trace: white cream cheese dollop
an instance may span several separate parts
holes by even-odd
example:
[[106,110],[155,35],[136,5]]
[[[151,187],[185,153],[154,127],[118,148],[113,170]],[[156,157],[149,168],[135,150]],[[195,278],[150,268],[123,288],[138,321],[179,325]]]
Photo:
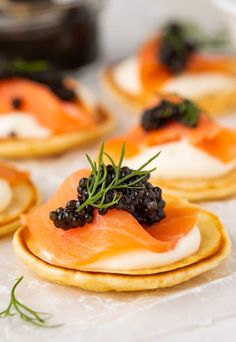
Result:
[[[175,76],[169,80],[167,80],[161,89],[167,92],[177,93],[183,97],[187,97],[194,98],[214,92],[224,91],[236,88],[236,82],[235,78],[231,77],[219,72],[202,72],[200,73],[183,73],[179,76]],[[138,95],[142,90],[142,84],[140,78],[139,69],[139,65],[137,57],[133,57],[128,59],[127,59],[120,63],[115,67],[113,72],[113,76],[118,85],[123,89],[129,93],[134,95]]]
[[7,137],[14,133],[17,137],[28,138],[43,138],[47,137],[51,135],[51,133],[49,129],[40,125],[34,117],[29,114],[21,112],[20,113],[14,112],[7,114],[0,114],[0,138]]
[[174,249],[167,252],[161,253],[157,253],[146,250],[135,250],[127,252],[122,252],[112,256],[101,258],[97,261],[83,267],[82,270],[94,271],[98,271],[103,270],[103,271],[120,270],[120,271],[148,269],[169,265],[174,263],[182,259],[195,253],[199,249],[201,241],[201,234],[197,226],[194,227],[187,235],[180,239]]
[[142,165],[144,160],[147,160],[157,153],[161,151],[160,155],[149,165],[150,169],[156,166],[156,170],[151,175],[161,178],[212,178],[221,176],[233,170],[236,166],[236,159],[228,163],[224,163],[190,144],[185,140],[182,141],[163,144],[148,148],[145,147],[141,153],[132,158],[126,159],[124,160],[124,164],[134,169]]
[[115,67],[113,72],[113,76],[117,84],[126,91],[132,94],[138,94],[142,91],[142,87],[139,75],[139,66],[138,59],[134,57],[131,58],[127,59],[120,63]]
[[0,213],[4,211],[10,204],[12,200],[12,192],[10,184],[5,180],[0,178]]
[[236,81],[233,77],[227,76],[221,73],[213,72],[204,72],[195,74],[189,73],[184,73],[183,75],[175,77],[170,80],[166,82],[162,89],[166,92],[177,93],[181,96],[186,97],[200,97],[205,95],[211,93],[230,90],[236,88]]

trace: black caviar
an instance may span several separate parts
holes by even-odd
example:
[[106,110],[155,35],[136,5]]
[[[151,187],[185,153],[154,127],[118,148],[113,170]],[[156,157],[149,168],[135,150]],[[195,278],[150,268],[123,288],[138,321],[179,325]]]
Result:
[[189,40],[182,25],[178,23],[171,23],[163,29],[163,34],[161,40],[160,46],[158,48],[158,58],[161,63],[171,72],[175,74],[180,72],[184,70],[189,59],[192,54],[197,48],[197,43]]
[[14,109],[20,109],[23,103],[22,99],[18,97],[15,97],[11,100],[12,106]]
[[141,126],[147,131],[154,130],[163,127],[168,124],[174,121],[182,124],[188,127],[196,127],[198,123],[200,116],[200,111],[198,107],[191,101],[186,99],[181,99],[181,102],[178,103],[163,99],[155,106],[144,111],[141,121]]
[[[162,190],[158,187],[154,187],[148,180],[150,176],[149,173],[133,187],[128,185],[132,183],[136,180],[138,175],[128,179],[127,182],[123,188],[116,188],[107,192],[104,202],[104,204],[112,202],[117,197],[117,202],[107,208],[98,209],[98,213],[101,215],[105,215],[107,211],[114,208],[124,210],[128,212],[134,216],[141,225],[151,225],[156,222],[158,222],[165,217],[165,210],[164,212],[165,203],[162,197]],[[78,196],[77,200],[73,200],[68,202],[65,208],[61,207],[50,213],[50,218],[56,227],[66,230],[77,227],[83,227],[85,223],[89,223],[93,221],[95,207],[88,205],[83,208],[84,209],[79,210],[80,206],[88,199],[88,183],[93,182],[93,173],[90,177],[81,179],[77,188]],[[108,187],[115,177],[115,168],[111,165],[103,166],[102,172],[107,172],[106,179],[106,187]],[[127,167],[120,167],[120,178],[124,177],[132,172],[133,170]]]
[[[2,63],[0,70],[0,80],[18,78],[23,78],[31,80],[40,83],[49,87],[53,92],[57,96],[62,100],[67,101],[76,101],[77,97],[76,91],[65,84],[65,80],[64,73],[54,67],[50,64],[43,61],[29,62],[21,60],[18,60],[3,64]],[[41,66],[40,65],[41,62],[42,67],[38,67],[37,65]]]

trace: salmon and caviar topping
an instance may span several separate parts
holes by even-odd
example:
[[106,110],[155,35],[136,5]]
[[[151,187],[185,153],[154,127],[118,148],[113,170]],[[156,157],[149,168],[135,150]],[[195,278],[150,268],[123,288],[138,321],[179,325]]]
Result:
[[41,63],[19,61],[15,64],[11,64],[0,72],[0,115],[6,115],[13,112],[27,114],[33,116],[43,126],[49,129],[54,134],[60,134],[72,132],[87,128],[93,128],[96,124],[96,119],[92,111],[79,97],[74,80],[66,79],[61,72]]
[[139,223],[149,225],[159,221],[165,216],[164,209],[165,203],[162,199],[162,193],[159,187],[154,187],[148,181],[151,172],[143,170],[147,165],[159,155],[157,154],[143,165],[136,171],[122,165],[125,152],[125,145],[123,145],[117,166],[109,155],[110,164],[106,166],[103,159],[104,151],[104,145],[102,145],[98,160],[98,165],[88,157],[92,170],[90,176],[80,180],[77,190],[77,200],[72,200],[67,203],[65,208],[60,207],[49,214],[56,227],[64,229],[70,229],[74,227],[82,226],[93,221],[95,208],[100,215],[105,215],[107,211],[115,208],[127,211],[132,214]]
[[22,79],[13,79],[0,81],[0,96],[1,100],[0,109],[0,115],[10,113],[15,110],[17,104],[17,112],[23,112],[28,114],[34,116],[41,125],[51,130],[55,134],[60,134],[75,131],[85,127],[95,126],[95,120],[92,114],[79,99],[73,102],[62,101],[46,86],[30,80]]
[[[199,212],[197,208],[188,205],[184,202],[171,199],[167,204],[162,200],[161,189],[153,187],[148,181],[149,171],[143,171],[144,167],[148,165],[149,160],[137,170],[130,170],[122,166],[123,150],[119,164],[105,168],[101,158],[97,166],[92,162],[92,170],[82,170],[75,173],[66,180],[52,198],[42,206],[36,209],[24,217],[26,227],[25,238],[27,245],[32,252],[45,260],[49,254],[51,263],[75,269],[95,261],[101,257],[113,255],[122,251],[128,251],[136,249],[143,249],[159,253],[167,252],[175,247],[179,240],[191,231],[195,225]],[[59,216],[55,216],[56,208],[65,208],[73,202],[77,203],[75,211],[67,212],[69,216],[64,217],[61,223]],[[76,215],[86,215],[87,206],[93,209],[92,218],[85,217],[82,226]],[[135,189],[142,192],[132,197],[129,192]],[[107,171],[112,167],[115,172]],[[103,147],[99,155],[103,155]],[[111,189],[112,197],[108,196]],[[135,215],[139,207],[138,216]]]
[[193,38],[184,25],[177,23],[170,23],[164,27],[161,33],[156,37],[152,38],[144,44],[140,50],[138,55],[140,66],[140,78],[144,87],[151,90],[160,90],[162,87],[170,78],[183,72],[193,73],[206,72],[217,72],[235,76],[236,71],[235,62],[235,58],[231,56],[227,56],[203,53],[201,50],[203,45],[214,43],[214,40],[210,39],[203,42]]
[[202,150],[206,153],[218,159],[224,163],[230,162],[236,158],[236,131],[219,125],[204,114],[201,111],[192,101],[180,98],[176,95],[168,95],[161,97],[157,97],[144,112],[141,119],[141,124],[137,126],[125,136],[117,137],[111,140],[106,143],[106,152],[110,154],[116,161],[118,156],[118,150],[124,141],[126,144],[126,158],[131,158],[139,154],[142,148],[155,146],[185,139],[192,145]]

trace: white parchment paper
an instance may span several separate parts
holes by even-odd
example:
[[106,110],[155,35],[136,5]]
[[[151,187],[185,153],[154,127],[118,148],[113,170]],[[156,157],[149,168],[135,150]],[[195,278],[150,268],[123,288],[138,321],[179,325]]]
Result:
[[[0,311],[7,305],[9,298],[9,293],[13,283],[19,276],[24,275],[24,279],[17,292],[20,299],[36,310],[49,312],[53,314],[52,323],[64,323],[63,327],[55,329],[49,329],[37,328],[23,322],[16,317],[0,320],[0,341],[23,342],[53,341],[57,342],[98,341],[166,341],[190,332],[194,330],[213,326],[219,322],[235,317],[236,311],[236,198],[231,200],[205,203],[204,207],[210,209],[219,215],[230,234],[232,241],[232,256],[218,268],[186,283],[169,289],[136,293],[113,293],[99,294],[53,284],[41,279],[26,268],[14,254],[11,243],[11,236],[0,240]],[[47,199],[55,190],[65,177],[75,170],[87,165],[84,156],[85,151],[92,155],[96,152],[99,142],[89,146],[85,149],[73,151],[58,157],[39,160],[29,160],[12,163],[29,171],[40,190],[43,200]],[[126,131],[136,122],[137,118],[121,105],[111,99],[100,90],[96,78],[100,66],[94,65],[80,74],[80,79],[100,97],[114,113],[117,119],[117,127],[116,134]],[[236,117],[230,116],[219,120],[227,126],[236,126]]]

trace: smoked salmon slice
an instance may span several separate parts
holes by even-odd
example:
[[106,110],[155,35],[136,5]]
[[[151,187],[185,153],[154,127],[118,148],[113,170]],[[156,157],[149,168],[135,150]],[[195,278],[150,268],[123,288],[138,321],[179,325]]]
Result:
[[158,38],[153,38],[148,41],[143,45],[138,53],[138,58],[140,69],[140,78],[144,89],[151,90],[155,89],[156,90],[160,90],[164,83],[168,81],[173,75],[164,67],[161,64],[158,60],[158,51],[161,40],[160,36]]
[[116,209],[109,210],[106,214],[102,216],[95,212],[93,223],[87,224],[81,228],[75,228],[66,231],[55,227],[49,216],[50,211],[60,207],[64,207],[68,201],[77,197],[77,187],[80,179],[89,176],[90,170],[81,170],[68,177],[53,197],[47,203],[28,214],[23,219],[26,227],[25,234],[25,240],[28,247],[33,253],[42,259],[52,264],[69,268],[76,268],[93,262],[102,257],[113,255],[120,252],[141,249],[160,253],[168,251],[174,248],[180,239],[191,231],[195,225],[199,212],[197,208],[188,206],[179,202],[173,201],[166,205],[166,217],[160,222],[146,229],[140,225],[136,219],[129,213],[125,211]]
[[[158,51],[160,44],[161,40],[161,36],[150,39],[143,45],[138,53],[138,56],[140,68],[140,78],[143,85],[144,89],[151,90],[160,90],[165,83],[171,78],[175,76],[164,67],[158,60]],[[236,74],[236,65],[235,58],[228,56],[221,56],[205,54],[196,52],[191,55],[184,71],[185,72],[193,73],[206,72],[216,72],[223,73],[228,75],[235,76]]]
[[29,176],[27,172],[24,172],[17,170],[14,168],[10,166],[4,164],[0,164],[0,178],[7,180],[9,183],[13,184],[17,184],[18,181],[24,179],[29,179]]
[[[12,79],[8,80],[0,80],[0,115],[15,112],[22,112],[34,116],[39,123],[43,126],[50,129],[55,134],[59,134],[76,131],[85,127],[90,127],[95,125],[95,120],[92,114],[79,100],[72,102],[61,101],[47,86],[27,79]],[[12,105],[13,99],[20,99],[21,103],[20,108],[16,110]]]
[[161,145],[162,144],[178,141],[184,139],[188,140],[189,143],[221,161],[225,163],[232,161],[236,158],[236,131],[232,129],[222,127],[215,122],[204,115],[201,116],[197,127],[191,128],[185,126],[177,122],[173,122],[162,128],[151,131],[146,131],[140,126],[142,125],[137,126],[125,136],[118,137],[110,140],[106,144],[105,150],[109,154],[117,161],[120,149],[124,141],[126,144],[126,158],[131,158],[136,156],[140,152],[142,148]]

